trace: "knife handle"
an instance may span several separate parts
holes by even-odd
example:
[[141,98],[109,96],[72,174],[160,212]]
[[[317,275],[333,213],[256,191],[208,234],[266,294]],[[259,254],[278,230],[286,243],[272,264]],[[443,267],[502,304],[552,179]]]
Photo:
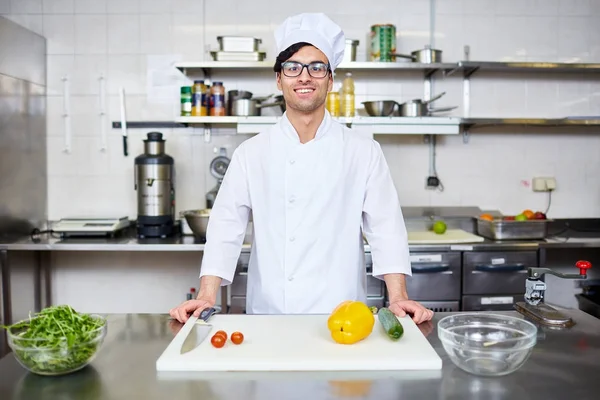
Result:
[[216,311],[216,309],[212,307],[211,308],[207,308],[203,310],[200,314],[199,319],[201,319],[205,321],[206,322]]

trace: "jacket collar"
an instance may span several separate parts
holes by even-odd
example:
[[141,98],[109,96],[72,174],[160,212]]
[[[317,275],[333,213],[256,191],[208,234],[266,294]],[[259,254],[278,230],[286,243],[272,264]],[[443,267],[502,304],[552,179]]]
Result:
[[[300,144],[300,140],[299,136],[297,132],[287,117],[287,112],[285,112],[280,120],[279,125],[285,136],[292,140],[295,143]],[[332,120],[329,112],[325,110],[324,118],[318,128],[314,139],[307,143],[321,139],[326,133],[330,129]]]

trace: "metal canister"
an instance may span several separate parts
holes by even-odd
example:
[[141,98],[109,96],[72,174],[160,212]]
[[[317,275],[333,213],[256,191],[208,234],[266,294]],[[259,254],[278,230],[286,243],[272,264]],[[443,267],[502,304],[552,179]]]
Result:
[[392,55],[396,53],[396,27],[391,24],[379,24],[371,26],[371,39],[370,60],[377,62],[390,62],[395,61],[395,56]]

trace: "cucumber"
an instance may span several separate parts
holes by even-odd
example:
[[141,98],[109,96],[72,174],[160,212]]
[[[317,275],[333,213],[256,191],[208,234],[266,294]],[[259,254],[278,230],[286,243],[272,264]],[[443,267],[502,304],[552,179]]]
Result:
[[389,310],[389,309],[385,307],[378,310],[378,318],[381,324],[389,338],[393,340],[397,340],[400,339],[404,332],[403,328],[399,321],[394,313]]

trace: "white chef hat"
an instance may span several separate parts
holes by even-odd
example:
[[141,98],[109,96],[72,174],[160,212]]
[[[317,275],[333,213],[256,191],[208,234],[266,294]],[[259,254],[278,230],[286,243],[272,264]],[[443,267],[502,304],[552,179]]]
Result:
[[299,42],[306,42],[311,44],[323,52],[327,57],[331,66],[332,71],[340,64],[344,56],[345,44],[345,35],[341,28],[323,13],[304,13],[287,18],[275,31],[276,56],[292,45]]

